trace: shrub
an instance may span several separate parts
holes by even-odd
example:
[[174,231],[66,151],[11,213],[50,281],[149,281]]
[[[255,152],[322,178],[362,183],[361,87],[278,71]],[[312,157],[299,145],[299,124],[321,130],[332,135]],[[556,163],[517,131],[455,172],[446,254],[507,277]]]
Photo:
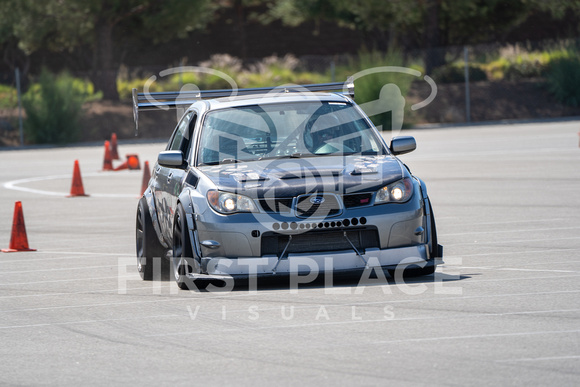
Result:
[[[362,76],[355,80],[355,99],[358,104],[362,104],[373,101],[379,100],[380,93],[384,86],[390,84],[394,84],[400,91],[402,98],[406,97],[410,88],[412,82],[417,78],[412,75],[396,72],[377,72]],[[347,66],[339,66],[336,70],[337,80],[343,81],[349,76],[362,71],[380,67],[391,66],[399,66],[403,67],[405,62],[401,53],[394,48],[385,53],[376,50],[372,51],[366,50],[362,50],[356,58],[352,58]],[[375,125],[383,130],[391,130],[393,119],[391,110],[386,112],[374,115],[372,112],[367,112]],[[385,101],[385,108],[389,108],[389,101]]]
[[[455,63],[442,66],[434,70],[432,78],[438,83],[458,83],[465,82],[465,68],[463,63]],[[477,65],[468,64],[469,81],[472,82],[483,81],[487,80],[487,74]]]
[[542,76],[546,67],[546,63],[549,59],[546,57],[528,55],[526,56],[518,56],[518,58],[508,66],[504,73],[504,77],[509,80],[517,80],[525,78],[533,78]]
[[548,90],[555,96],[557,100],[564,104],[576,107],[580,105],[580,59],[577,55],[576,57],[563,57],[555,60],[550,63],[546,78]]
[[509,80],[518,80],[528,78],[544,77],[549,67],[551,62],[563,58],[568,58],[574,55],[571,50],[565,48],[555,50],[539,52],[530,52],[518,53],[506,52],[502,57],[487,64],[481,66],[486,72],[489,79],[496,80],[506,79]]
[[[72,78],[72,88],[75,95],[82,99],[83,103],[92,101],[101,100],[103,95],[102,91],[95,92],[93,83],[89,81],[82,79],[76,78]],[[64,77],[69,76],[65,74]]]
[[[251,65],[247,68],[243,68],[241,60],[224,54],[213,55],[208,61],[202,62],[198,66],[208,68],[222,72],[234,79],[239,88],[268,87],[291,83],[299,84],[320,83],[328,82],[328,75],[296,70],[301,62],[291,54],[283,57],[271,56]],[[174,74],[166,78],[162,78],[150,85],[150,92],[163,91],[179,91],[184,84],[195,84],[200,90],[223,89],[231,89],[231,84],[217,75],[204,72],[188,72],[179,74]],[[126,76],[120,76],[117,82],[118,91],[121,98],[131,98],[131,88],[136,88],[141,92],[147,79],[136,78],[128,81]]]
[[163,89],[175,91],[180,90],[183,85],[192,84],[199,86],[201,82],[200,81],[200,74],[196,73],[188,72],[182,72],[184,73],[179,73],[171,75],[166,83],[163,84]]
[[[119,95],[120,99],[128,99],[132,98],[132,89],[135,88],[142,92],[147,79],[140,79],[136,78],[136,79],[127,80],[117,79],[117,88]],[[150,92],[167,91],[161,82],[153,82],[150,86],[149,90]]]
[[0,85],[0,108],[13,108],[17,106],[17,92],[15,88],[10,86],[4,85]]
[[23,96],[23,105],[26,112],[26,119],[24,126],[28,141],[34,143],[67,143],[77,141],[79,132],[79,119],[82,113],[82,105],[87,95],[84,91],[79,90],[78,83],[76,87],[74,79],[66,73],[56,76],[43,68],[37,83],[33,85]]
[[328,78],[326,75],[298,70],[300,63],[298,59],[291,55],[287,55],[283,57],[272,56],[264,58],[259,62],[250,65],[248,70],[243,71],[239,73],[237,79],[239,87],[243,88],[264,87],[276,86],[286,84],[307,84],[328,82]]
[[502,57],[487,64],[482,65],[482,69],[486,72],[488,79],[493,80],[500,80],[504,78],[506,72],[510,65],[510,63],[508,59]]

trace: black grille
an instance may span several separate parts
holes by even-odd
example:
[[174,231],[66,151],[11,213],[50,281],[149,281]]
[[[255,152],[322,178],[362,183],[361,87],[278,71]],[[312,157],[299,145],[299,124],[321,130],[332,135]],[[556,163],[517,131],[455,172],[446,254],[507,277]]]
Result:
[[276,213],[290,213],[291,209],[293,198],[264,198],[259,200],[260,205],[265,212]]
[[[324,252],[346,250],[352,250],[351,246],[344,236],[344,230],[336,230],[332,231],[312,231],[292,236],[292,240],[285,253],[307,253]],[[378,231],[374,228],[360,228],[358,229],[350,229],[346,231],[348,239],[357,249],[362,254],[366,248],[379,248],[379,242]],[[261,251],[262,255],[275,255],[280,256],[284,251],[290,237],[286,235],[273,232],[267,232],[262,235],[261,242]]]
[[297,216],[305,218],[312,217],[324,217],[336,215],[341,212],[339,203],[334,195],[318,195],[305,195],[298,197],[296,208]]
[[349,194],[343,196],[343,201],[345,208],[349,208],[356,207],[365,206],[370,204],[372,199],[373,193],[359,193],[357,194]]

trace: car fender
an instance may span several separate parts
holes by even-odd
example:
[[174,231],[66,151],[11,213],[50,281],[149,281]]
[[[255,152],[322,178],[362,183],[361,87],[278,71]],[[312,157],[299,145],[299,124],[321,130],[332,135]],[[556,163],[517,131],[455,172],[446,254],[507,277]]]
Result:
[[[425,223],[426,235],[426,243],[430,242],[433,232],[431,219],[433,216],[431,205],[427,192],[427,188],[425,183],[421,179],[417,178],[420,183],[421,187],[421,192],[424,208]],[[443,256],[443,246],[438,244],[434,247],[435,251],[431,258],[436,258],[441,259]]]
[[145,198],[152,222],[155,233],[159,241],[164,248],[171,248],[165,241],[162,235],[156,208],[155,203],[153,192],[152,192],[150,187],[148,187],[143,194],[144,199]]
[[431,227],[431,208],[430,203],[427,192],[427,188],[425,182],[419,178],[415,178],[419,181],[421,189],[421,195],[423,203],[424,221],[425,226],[426,234],[425,242],[428,243],[430,241],[432,232]]
[[421,191],[421,198],[423,202],[424,208],[424,214],[426,217],[431,215],[431,210],[430,206],[429,201],[426,184],[425,185],[424,181],[419,178],[415,177],[418,181],[420,185]]
[[201,258],[201,248],[200,244],[196,225],[195,220],[195,213],[194,208],[189,189],[184,189],[181,193],[178,198],[177,205],[181,204],[183,206],[186,216],[187,225],[190,238],[189,238],[192,244],[192,250],[196,256],[195,258],[199,261]]

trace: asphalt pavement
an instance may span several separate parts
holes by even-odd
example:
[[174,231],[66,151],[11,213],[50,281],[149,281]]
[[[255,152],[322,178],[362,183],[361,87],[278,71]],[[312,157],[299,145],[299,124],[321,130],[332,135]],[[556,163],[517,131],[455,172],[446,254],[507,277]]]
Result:
[[[0,385],[330,385],[334,386],[371,385],[542,385],[577,386],[580,380],[580,121],[446,128],[404,131],[417,138],[417,151],[400,157],[428,186],[446,262],[434,275],[402,283],[392,279],[338,280],[330,287],[320,283],[303,285],[296,291],[270,282],[255,289],[238,288],[227,292],[193,292],[180,290],[170,281],[141,282],[135,263],[135,214],[144,171],[102,172],[103,146],[53,148],[30,150],[0,150],[0,248],[8,248],[15,201],[22,202],[29,245],[38,251],[0,254]],[[119,144],[119,154],[135,153],[152,164],[164,143]],[[79,160],[86,197],[69,198],[74,160]]]

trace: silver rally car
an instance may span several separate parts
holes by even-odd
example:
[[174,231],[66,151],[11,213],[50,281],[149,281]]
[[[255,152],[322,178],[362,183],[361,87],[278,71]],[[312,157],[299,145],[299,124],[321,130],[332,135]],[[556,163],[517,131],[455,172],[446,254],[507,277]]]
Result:
[[425,184],[395,156],[413,151],[416,147],[414,137],[394,137],[388,146],[368,117],[353,101],[354,85],[341,83],[256,89],[140,94],[133,92],[135,121],[140,110],[185,106],[186,110],[174,131],[165,150],[160,153],[147,189],[137,206],[136,239],[138,270],[144,281],[170,274],[181,289],[193,289],[205,281],[271,276],[362,272],[371,268],[385,270],[392,274],[398,267],[408,275],[432,274],[442,255],[442,248],[437,242],[435,222]]

